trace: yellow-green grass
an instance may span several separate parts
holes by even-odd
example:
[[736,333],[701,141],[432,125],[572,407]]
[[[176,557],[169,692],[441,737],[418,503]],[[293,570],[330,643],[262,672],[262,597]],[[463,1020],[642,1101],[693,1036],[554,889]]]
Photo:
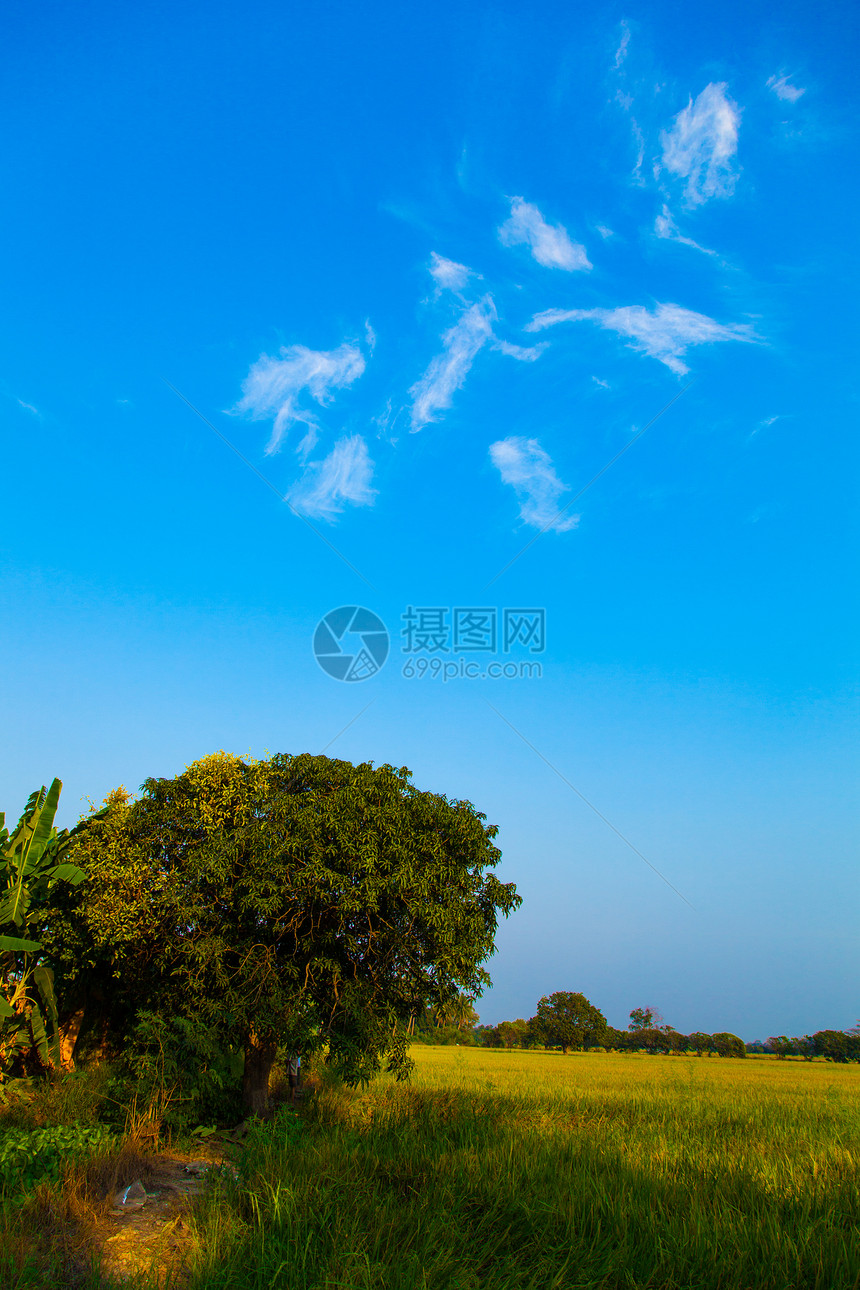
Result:
[[193,1287],[314,1290],[333,1287],[450,1290],[602,1286],[726,1290],[860,1287],[858,1176],[860,1067],[764,1060],[508,1051],[413,1047],[416,1071],[408,1086],[383,1078],[361,1093],[324,1081],[303,1112],[303,1127],[287,1114],[254,1131],[243,1161],[243,1183],[212,1194],[198,1217],[203,1261],[193,1273]]

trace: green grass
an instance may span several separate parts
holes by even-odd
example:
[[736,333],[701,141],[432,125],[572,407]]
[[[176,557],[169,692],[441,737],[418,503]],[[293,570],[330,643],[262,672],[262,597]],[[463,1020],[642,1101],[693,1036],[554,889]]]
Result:
[[[223,1182],[205,1198],[195,1217],[197,1259],[183,1290],[371,1290],[527,1290],[531,1288],[640,1287],[655,1290],[860,1290],[858,1163],[860,1156],[860,1067],[814,1063],[609,1054],[571,1054],[414,1046],[415,1076],[404,1086],[383,1077],[362,1093],[319,1077],[299,1113],[283,1107],[273,1122],[252,1128],[242,1155],[240,1182]],[[71,1166],[58,1182],[41,1182],[29,1207],[17,1195],[0,1201],[0,1283],[13,1289],[103,1285],[92,1269],[93,1222],[114,1187],[138,1176],[145,1163],[129,1142],[121,1150]],[[0,1115],[9,1150],[25,1139],[57,1136],[51,1125],[97,1126],[105,1109],[108,1072],[96,1070],[48,1088]]]
[[299,1122],[289,1111],[255,1131],[243,1157],[243,1183],[212,1195],[198,1217],[203,1257],[190,1282],[195,1290],[239,1288],[438,1290],[615,1287],[740,1290],[860,1287],[858,1176],[860,1068],[817,1064],[599,1054],[554,1054],[415,1047],[416,1074],[407,1087],[382,1079],[362,1093],[324,1083]]

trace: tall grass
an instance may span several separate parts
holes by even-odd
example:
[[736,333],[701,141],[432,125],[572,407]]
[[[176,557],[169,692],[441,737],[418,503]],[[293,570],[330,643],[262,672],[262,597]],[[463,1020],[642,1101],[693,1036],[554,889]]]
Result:
[[[134,1102],[118,1107],[110,1095],[112,1071],[103,1065],[69,1075],[55,1083],[42,1080],[18,1081],[10,1086],[12,1095],[0,1108],[0,1285],[6,1290],[38,1287],[42,1290],[95,1290],[108,1284],[98,1271],[98,1244],[116,1191],[136,1179],[147,1180],[151,1174],[153,1140],[149,1112]],[[22,1143],[22,1153],[28,1138],[33,1140],[32,1159],[24,1158],[15,1172],[6,1160],[10,1138]],[[36,1152],[38,1139],[62,1128],[53,1150]],[[109,1133],[103,1119],[107,1110],[116,1131]],[[107,1140],[100,1141],[99,1129]]]
[[299,1120],[288,1110],[253,1132],[244,1153],[242,1182],[211,1193],[198,1217],[201,1258],[189,1282],[196,1290],[333,1289],[440,1290],[613,1287],[720,1290],[835,1290],[860,1286],[858,1175],[860,1069],[817,1064],[599,1054],[572,1055],[415,1047],[416,1074],[408,1086],[382,1079],[362,1093],[322,1081]]

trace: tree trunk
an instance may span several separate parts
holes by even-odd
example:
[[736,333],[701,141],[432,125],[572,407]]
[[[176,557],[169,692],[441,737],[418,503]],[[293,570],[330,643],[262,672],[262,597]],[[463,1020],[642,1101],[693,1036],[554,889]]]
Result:
[[268,1091],[270,1071],[275,1059],[277,1044],[273,1041],[263,1039],[252,1031],[246,1042],[243,1081],[243,1103],[246,1115],[264,1116],[268,1106]]
[[75,1067],[74,1058],[74,1051],[84,1018],[84,1009],[80,1007],[60,1028],[60,1052],[62,1069],[68,1072],[74,1071]]

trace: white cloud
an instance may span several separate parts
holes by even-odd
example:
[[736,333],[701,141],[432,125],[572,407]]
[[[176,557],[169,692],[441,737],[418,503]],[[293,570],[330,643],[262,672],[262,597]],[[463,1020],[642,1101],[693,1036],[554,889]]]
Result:
[[359,435],[339,439],[327,457],[322,461],[309,463],[302,478],[288,493],[288,500],[300,513],[330,520],[342,512],[346,503],[358,506],[372,506],[377,492],[371,486],[373,467],[365,440]]
[[711,83],[678,114],[670,130],[661,132],[660,139],[663,149],[662,165],[672,174],[686,180],[685,193],[688,206],[698,205],[713,197],[729,197],[734,190],[737,177],[733,162],[737,147],[740,110],[725,94],[726,83]]
[[592,375],[591,379],[598,387],[606,389],[611,389],[610,383],[594,375]]
[[551,225],[546,222],[538,208],[519,197],[512,197],[511,202],[511,216],[498,230],[499,240],[506,246],[525,244],[530,247],[533,258],[544,266],[568,271],[587,270],[592,267],[583,246],[572,241],[563,225]]
[[457,322],[442,338],[444,352],[434,357],[420,380],[413,385],[409,392],[413,399],[411,414],[411,428],[414,433],[435,419],[437,413],[450,407],[453,395],[463,384],[480,349],[493,338],[492,324],[497,316],[491,297],[485,296],[482,300],[468,307]]
[[41,419],[41,413],[35,406],[28,403],[21,399],[16,397],[16,401],[22,409]]
[[628,48],[631,34],[628,24],[623,19],[620,25],[622,34],[621,35],[620,42],[615,52],[614,65],[614,69],[618,70],[626,58],[628,53]]
[[319,406],[325,406],[333,400],[335,390],[347,387],[362,375],[365,369],[365,359],[356,345],[345,343],[331,351],[314,351],[302,345],[283,347],[278,358],[264,354],[253,364],[242,386],[243,396],[231,411],[246,414],[253,420],[274,420],[273,431],[265,450],[268,455],[277,452],[291,424],[302,423],[309,429],[300,448],[307,453],[316,442],[318,422],[314,412],[299,407],[299,397],[305,390]]
[[659,238],[673,241],[690,247],[710,256],[714,256],[716,252],[702,246],[693,240],[681,234],[667,206],[663,204],[662,213],[655,218],[655,233]]
[[794,103],[806,92],[805,88],[799,88],[791,85],[786,75],[773,75],[768,80],[766,84],[777,96],[781,100]]
[[596,226],[598,232],[603,239],[606,240],[615,236],[614,231],[607,226],[600,224]]
[[541,529],[551,528],[560,533],[574,528],[579,522],[579,515],[559,516],[559,501],[567,487],[558,479],[551,459],[536,439],[511,436],[491,444],[489,451],[492,462],[499,471],[503,482],[513,487],[520,504],[520,516],[528,524]]
[[548,346],[547,342],[527,347],[519,346],[503,340],[496,340],[492,348],[519,361],[532,362],[538,359]]
[[636,161],[632,173],[637,183],[641,185],[642,181],[641,173],[645,154],[645,141],[644,134],[636,118],[633,114],[633,99],[631,95],[618,89],[615,96],[616,101],[629,117],[631,129],[636,147]]
[[435,282],[438,290],[446,289],[456,292],[464,290],[472,273],[468,267],[432,252],[429,271]]
[[727,341],[753,342],[757,339],[748,324],[723,325],[706,316],[673,304],[658,304],[652,313],[642,306],[629,306],[612,309],[548,310],[536,315],[524,330],[535,332],[564,322],[587,320],[627,338],[633,348],[660,361],[679,376],[690,370],[682,360],[687,349],[694,345]]
[[751,432],[749,438],[753,438],[760,432],[767,429],[781,419],[781,414],[776,414],[761,420],[754,428]]

